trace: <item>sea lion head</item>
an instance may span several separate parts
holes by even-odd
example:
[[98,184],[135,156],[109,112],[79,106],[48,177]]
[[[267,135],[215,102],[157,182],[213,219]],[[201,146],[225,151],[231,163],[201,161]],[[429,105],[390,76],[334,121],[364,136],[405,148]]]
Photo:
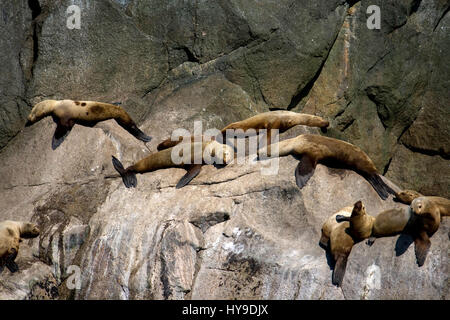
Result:
[[211,141],[208,145],[208,148],[210,148],[211,155],[217,159],[219,163],[221,162],[224,164],[228,164],[232,162],[235,156],[234,149],[230,146],[226,144],[222,144],[214,140],[215,141]]
[[326,120],[320,117],[317,117],[318,127],[323,128],[325,128],[329,127],[329,121]]
[[353,217],[358,216],[362,216],[366,214],[365,207],[362,201],[357,201],[354,205],[351,216]]
[[411,204],[410,206],[413,212],[417,215],[422,215],[430,210],[429,209],[431,202],[426,200],[427,199],[423,197],[419,197],[415,199],[414,199]]
[[[311,115],[309,119],[306,121],[306,125],[311,126],[322,128],[327,128],[329,125],[329,121],[326,120],[319,116]],[[305,123],[304,114],[298,114],[298,116],[297,117],[293,117],[288,120],[291,126],[303,123]]]
[[45,100],[36,104],[32,109],[30,113],[27,118],[28,122],[27,120],[26,126],[29,126],[37,122],[43,118],[49,115],[50,115],[53,110],[53,105],[55,104],[56,100]]
[[413,190],[402,190],[404,191],[397,192],[395,195],[395,200],[406,204],[411,204],[413,200],[417,198],[422,196],[421,194]]
[[40,231],[37,225],[33,223],[23,223],[23,224],[21,228],[21,238],[34,238],[40,235]]

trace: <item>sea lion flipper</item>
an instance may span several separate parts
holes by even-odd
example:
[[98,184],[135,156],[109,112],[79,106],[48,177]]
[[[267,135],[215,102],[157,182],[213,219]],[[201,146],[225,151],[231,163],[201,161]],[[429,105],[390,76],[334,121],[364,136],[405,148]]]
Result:
[[194,178],[200,173],[202,166],[201,164],[196,164],[189,166],[189,168],[187,169],[187,173],[180,179],[176,186],[177,189],[184,187],[186,185]]
[[389,194],[393,194],[394,195],[396,194],[394,190],[386,184],[378,174],[373,174],[371,175],[367,175],[366,178],[367,180],[372,186],[381,198],[384,200],[388,198]]
[[299,158],[300,161],[295,170],[295,176],[297,185],[300,189],[303,188],[314,173],[316,164],[309,156],[304,155]]
[[118,124],[121,126],[131,134],[138,139],[144,142],[150,142],[152,138],[144,133],[144,132],[140,130],[134,122],[130,124],[119,120],[117,120]]
[[342,215],[337,215],[336,217],[336,221],[340,223],[342,222],[349,221],[350,221],[350,217],[349,217]]
[[73,125],[71,126],[70,124],[64,125],[60,122],[58,120],[57,125],[57,126],[54,133],[52,141],[52,149],[54,150],[60,146],[70,132],[70,129],[71,131]]
[[428,253],[429,249],[431,245],[431,242],[427,236],[423,237],[418,237],[414,239],[416,260],[419,267],[421,267],[425,262],[426,257]]
[[112,162],[114,167],[118,172],[121,176],[124,184],[127,188],[136,187],[137,185],[137,181],[135,173],[131,171],[126,170],[118,159],[113,156],[112,157]]
[[340,287],[342,284],[343,279],[345,274],[347,262],[347,256],[340,256],[336,261],[333,272],[332,279],[332,283],[337,286]]
[[175,141],[171,140],[171,138],[167,139],[158,144],[157,149],[159,151],[160,151],[176,146],[180,141],[181,140]]

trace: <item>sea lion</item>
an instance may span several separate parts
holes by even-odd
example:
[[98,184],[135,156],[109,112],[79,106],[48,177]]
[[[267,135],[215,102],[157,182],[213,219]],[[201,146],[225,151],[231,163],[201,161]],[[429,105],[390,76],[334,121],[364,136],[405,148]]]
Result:
[[335,262],[332,277],[332,283],[340,288],[345,274],[348,258],[355,243],[354,238],[350,235],[349,231],[350,223],[346,221],[338,224],[332,231],[330,235],[330,251]]
[[258,150],[258,159],[269,158],[273,157],[270,150],[274,148],[279,150],[278,156],[283,156],[292,155],[300,160],[295,172],[296,182],[299,188],[303,188],[314,173],[317,163],[321,163],[334,166],[336,165],[353,170],[364,177],[368,181],[383,200],[387,198],[389,193],[395,194],[395,191],[386,184],[379,175],[373,162],[366,153],[356,146],[344,141],[319,135],[303,134],[294,138],[281,141]]
[[433,196],[425,196],[413,190],[405,190],[398,192],[395,196],[395,201],[396,200],[402,203],[410,205],[414,199],[421,197],[425,197],[429,200],[433,201],[439,208],[439,210],[441,217],[444,216],[450,216],[450,200],[443,197]]
[[441,206],[431,199],[431,197],[420,197],[413,200],[410,207],[416,217],[412,226],[411,231],[414,239],[416,259],[419,267],[424,264],[427,254],[431,245],[430,239],[440,226],[441,216],[440,210]]
[[204,142],[209,141],[215,141],[216,137],[208,137],[201,135],[203,136],[195,136],[187,137],[187,139],[182,136],[178,136],[175,141],[171,139],[173,138],[169,138],[165,140],[158,144],[157,148],[158,152],[166,149],[171,148],[183,142],[184,143]]
[[[209,142],[201,142],[189,144],[190,151],[189,155],[179,154],[184,159],[178,164],[173,161],[172,154],[174,147],[154,153],[132,165],[124,169],[124,168],[120,161],[113,156],[112,161],[115,168],[121,176],[125,185],[127,188],[136,187],[137,184],[136,173],[142,173],[155,171],[161,169],[178,167],[187,169],[187,173],[181,178],[176,187],[176,188],[180,188],[186,185],[200,173],[202,165],[206,163],[204,157],[205,153],[217,158],[222,160],[222,164],[229,164],[234,158],[234,150],[229,146],[213,141]],[[195,163],[195,159],[201,159],[202,163],[200,164]]]
[[412,212],[409,206],[404,208],[394,208],[383,211],[376,215],[375,219],[373,223],[372,233],[367,242],[369,246],[373,245],[373,244],[377,238],[394,236],[403,233],[407,233],[407,227],[411,222],[413,218]]
[[[313,127],[325,128],[329,126],[329,122],[321,117],[307,114],[298,113],[290,111],[278,110],[258,114],[247,119],[229,124],[221,130],[222,137],[222,141],[225,141],[227,130],[243,130],[244,132],[250,129],[254,129],[256,134],[259,134],[260,130],[267,129],[267,141],[270,141],[271,137],[271,129],[278,129],[280,134],[295,126],[302,125]],[[181,142],[182,137],[178,137],[177,141],[170,138],[165,140],[158,145],[157,150],[163,150],[172,147]],[[194,137],[191,137],[191,141],[194,142]]]
[[36,224],[27,222],[13,221],[8,220],[6,221],[0,222],[0,272],[2,271],[5,265],[12,273],[18,271],[18,265],[14,261],[17,256],[19,249],[19,244],[22,238],[33,238],[39,236],[39,230]]
[[75,124],[91,127],[97,123],[104,120],[113,119],[126,130],[138,139],[145,142],[149,142],[151,138],[141,131],[125,110],[122,107],[112,104],[93,101],[54,100],[45,100],[35,105],[29,114],[26,126],[30,126],[45,117],[51,116],[57,125],[52,141],[52,148],[55,150],[63,141]]
[[330,217],[324,224],[322,228],[322,235],[320,243],[322,247],[329,250],[335,262],[332,278],[332,283],[337,286],[341,286],[345,274],[348,258],[354,245],[359,242],[365,239],[371,235],[374,218],[366,214],[365,207],[361,201],[357,201],[353,207],[346,207],[342,209],[337,213]]
[[329,245],[330,236],[333,229],[339,225],[339,223],[336,219],[336,218],[339,214],[339,216],[350,217],[353,209],[354,208],[350,206],[348,207],[342,208],[342,209],[328,218],[323,225],[321,231],[321,237],[319,243],[319,244],[322,248],[327,249]]
[[423,196],[414,199],[409,207],[390,209],[379,213],[376,217],[373,225],[372,234],[367,243],[372,246],[376,238],[392,236],[402,233],[409,234],[414,239],[416,260],[419,267],[423,265],[431,244],[430,238],[438,229],[440,225],[441,217],[447,215],[450,207],[450,201],[444,198],[438,197],[430,197]]
[[268,132],[272,129],[278,129],[280,133],[282,133],[295,126],[302,125],[313,127],[325,128],[329,126],[329,122],[321,117],[312,115],[293,112],[291,111],[278,110],[258,114],[247,119],[229,124],[221,130],[222,134],[225,134],[228,129],[238,130],[239,129],[245,131],[249,129],[253,129],[259,132],[259,130],[266,129]]
[[349,231],[352,237],[357,240],[361,241],[370,237],[372,233],[372,230],[375,218],[367,214],[364,205],[361,201],[357,201],[354,205],[352,212],[350,216],[338,215],[336,217],[336,221],[340,223],[340,222],[347,221],[349,222]]

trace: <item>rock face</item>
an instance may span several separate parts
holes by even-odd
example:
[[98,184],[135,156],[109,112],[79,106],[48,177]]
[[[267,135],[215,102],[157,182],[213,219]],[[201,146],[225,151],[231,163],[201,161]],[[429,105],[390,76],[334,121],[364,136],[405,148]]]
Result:
[[[23,242],[17,260],[21,270],[14,275],[5,270],[0,276],[0,298],[9,299],[235,299],[448,299],[448,220],[444,219],[438,232],[432,238],[432,246],[424,267],[416,267],[413,245],[397,257],[395,247],[406,247],[397,237],[380,239],[370,248],[361,242],[352,251],[342,289],[331,285],[331,272],[325,252],[318,246],[321,226],[327,217],[361,199],[371,215],[400,204],[381,200],[365,180],[353,172],[319,166],[306,187],[298,190],[293,173],[297,162],[293,157],[281,158],[278,175],[262,175],[260,163],[232,164],[220,170],[208,165],[186,188],[174,189],[184,169],[169,169],[138,176],[138,188],[127,190],[110,163],[112,154],[128,165],[156,150],[156,145],[178,127],[192,131],[199,120],[204,129],[221,127],[274,107],[320,115],[330,120],[332,128],[326,134],[355,143],[370,155],[382,173],[400,188],[413,188],[425,194],[450,196],[448,78],[449,13],[447,1],[239,1],[117,1],[80,1],[81,29],[66,29],[67,8],[73,1],[26,0],[0,3],[0,43],[4,49],[0,54],[0,153],[0,220],[31,220],[38,223],[42,231],[40,238]],[[24,130],[25,118],[33,104],[44,99],[64,98],[119,102],[154,140],[144,145],[110,120],[89,128],[76,125],[62,145],[54,152],[50,147],[55,124],[47,118]],[[378,4],[382,11],[381,30],[368,30],[366,24],[368,4]],[[306,131],[299,127],[288,131],[282,138],[291,137]]]
[[[333,129],[329,134],[352,142],[358,145],[370,155],[381,171],[394,181],[406,188],[421,190],[425,194],[441,194],[448,197],[450,188],[448,176],[450,172],[449,159],[450,120],[449,95],[449,57],[442,54],[448,49],[450,37],[448,30],[450,22],[449,3],[444,1],[359,1],[349,9],[337,39],[317,79],[306,97],[295,108],[304,112],[326,115],[331,121]],[[381,30],[369,30],[366,25],[366,10],[369,5],[378,5],[381,9]]]
[[[341,208],[362,199],[371,215],[400,204],[389,199],[383,202],[365,179],[352,171],[332,169],[319,165],[313,177],[302,190],[297,189],[293,172],[298,161],[291,157],[280,159],[278,175],[263,175],[261,169],[264,163],[232,164],[222,169],[205,166],[199,176],[183,189],[174,189],[178,180],[185,172],[181,169],[166,169],[138,176],[138,188],[126,189],[112,167],[110,155],[116,155],[126,165],[150,152],[144,146],[111,120],[95,128],[75,127],[66,140],[55,152],[51,150],[50,139],[55,125],[48,118],[20,134],[1,153],[3,166],[0,170],[2,177],[0,199],[3,205],[2,219],[25,219],[37,222],[42,230],[39,240],[27,241],[17,261],[21,270],[18,274],[3,273],[0,290],[5,298],[40,298],[44,291],[50,297],[84,299],[304,299],[448,299],[448,221],[444,220],[438,232],[433,236],[431,251],[424,266],[420,268],[415,264],[414,248],[410,245],[404,254],[396,257],[396,237],[380,239],[370,248],[363,243],[358,244],[352,251],[342,289],[332,286],[330,269],[325,251],[318,246],[321,227],[326,218]],[[69,290],[72,273],[67,271],[73,265],[80,269],[80,288]],[[283,138],[305,132],[304,128],[299,127],[290,130]],[[36,156],[21,160],[17,159],[19,152]],[[157,142],[151,142],[150,149],[154,149]],[[18,163],[24,167],[18,171]]]

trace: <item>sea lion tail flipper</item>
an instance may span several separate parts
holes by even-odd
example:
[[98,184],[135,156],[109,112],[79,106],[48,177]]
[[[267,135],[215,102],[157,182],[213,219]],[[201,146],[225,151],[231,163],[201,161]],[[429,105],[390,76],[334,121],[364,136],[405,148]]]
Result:
[[389,194],[391,194],[395,195],[395,191],[386,184],[378,174],[371,174],[373,175],[368,175],[366,178],[367,180],[372,186],[378,194],[383,200],[387,199]]
[[70,131],[72,128],[72,126],[68,126],[64,125],[59,122],[57,122],[57,126],[54,133],[52,140],[52,149],[54,150],[60,146],[70,132]]
[[300,189],[304,187],[308,181],[312,176],[313,175],[315,170],[316,164],[309,156],[304,155],[298,158],[300,161],[295,170],[295,176],[297,185]]
[[179,181],[176,186],[177,189],[184,187],[186,185],[200,173],[202,166],[201,164],[196,164],[192,165],[187,168],[187,172]]
[[428,236],[424,237],[418,237],[414,239],[416,260],[419,267],[421,267],[425,262],[429,249],[431,245],[431,241],[429,240]]
[[332,283],[337,286],[340,287],[342,284],[343,279],[345,274],[347,262],[347,256],[339,256],[336,262],[333,272],[332,279]]
[[347,217],[343,215],[337,215],[336,217],[336,221],[340,223],[341,222],[350,221],[350,217]]
[[121,121],[117,121],[119,124],[120,125],[131,134],[138,139],[144,142],[150,142],[152,138],[139,129],[135,123],[130,124],[126,124]]
[[135,173],[131,171],[126,170],[118,159],[113,156],[112,157],[112,162],[114,167],[118,172],[121,176],[124,184],[127,188],[134,187],[136,187],[137,183],[137,181]]

